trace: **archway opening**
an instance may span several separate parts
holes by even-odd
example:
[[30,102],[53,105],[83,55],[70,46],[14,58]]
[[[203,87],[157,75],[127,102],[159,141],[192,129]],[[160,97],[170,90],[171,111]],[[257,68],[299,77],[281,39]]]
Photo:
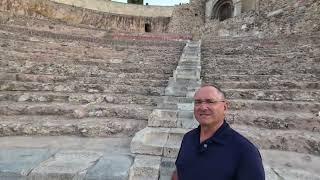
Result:
[[145,25],[145,32],[151,32],[151,24],[147,23]]
[[232,17],[233,10],[232,6],[228,3],[227,4],[223,4],[219,9],[218,16],[219,20],[222,21],[224,20]]
[[229,18],[233,17],[233,13],[234,9],[232,0],[218,0],[214,5],[212,9],[211,18],[212,19],[217,19],[221,21],[225,20]]

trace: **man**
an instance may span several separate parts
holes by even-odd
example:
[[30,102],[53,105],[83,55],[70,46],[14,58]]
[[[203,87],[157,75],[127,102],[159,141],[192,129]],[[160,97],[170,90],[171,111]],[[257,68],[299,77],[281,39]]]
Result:
[[231,128],[225,121],[225,115],[228,108],[228,104],[222,91],[216,87],[206,85],[202,87],[195,93],[194,100],[194,113],[196,120],[200,123],[199,127],[186,133],[182,141],[180,150],[176,162],[176,170],[173,174],[172,179],[175,180],[265,180],[265,175],[260,154],[258,150],[251,142]]

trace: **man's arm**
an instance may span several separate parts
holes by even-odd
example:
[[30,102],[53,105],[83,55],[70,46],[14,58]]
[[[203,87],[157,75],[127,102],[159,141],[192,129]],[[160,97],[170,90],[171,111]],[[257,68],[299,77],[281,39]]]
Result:
[[177,170],[175,170],[172,175],[172,179],[170,180],[178,180]]
[[259,152],[256,148],[249,148],[251,149],[247,149],[247,151],[243,152],[243,156],[241,158],[237,171],[236,175],[235,180],[260,180],[265,180],[265,174],[262,161],[261,156]]

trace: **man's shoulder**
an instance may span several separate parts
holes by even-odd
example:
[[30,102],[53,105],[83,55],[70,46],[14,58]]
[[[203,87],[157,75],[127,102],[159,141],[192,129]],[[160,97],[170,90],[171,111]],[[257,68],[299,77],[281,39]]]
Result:
[[190,138],[198,135],[199,133],[199,129],[197,128],[195,128],[187,132],[184,136],[184,138]]
[[237,145],[237,148],[241,148],[240,149],[245,151],[252,150],[256,151],[257,149],[257,147],[247,138],[241,134],[237,131],[231,128],[232,134],[233,135],[232,142],[236,147]]

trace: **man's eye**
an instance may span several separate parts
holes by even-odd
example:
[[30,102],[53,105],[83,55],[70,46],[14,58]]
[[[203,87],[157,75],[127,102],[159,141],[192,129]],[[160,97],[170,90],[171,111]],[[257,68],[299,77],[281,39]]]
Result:
[[205,102],[209,104],[213,104],[217,101],[209,100]]

